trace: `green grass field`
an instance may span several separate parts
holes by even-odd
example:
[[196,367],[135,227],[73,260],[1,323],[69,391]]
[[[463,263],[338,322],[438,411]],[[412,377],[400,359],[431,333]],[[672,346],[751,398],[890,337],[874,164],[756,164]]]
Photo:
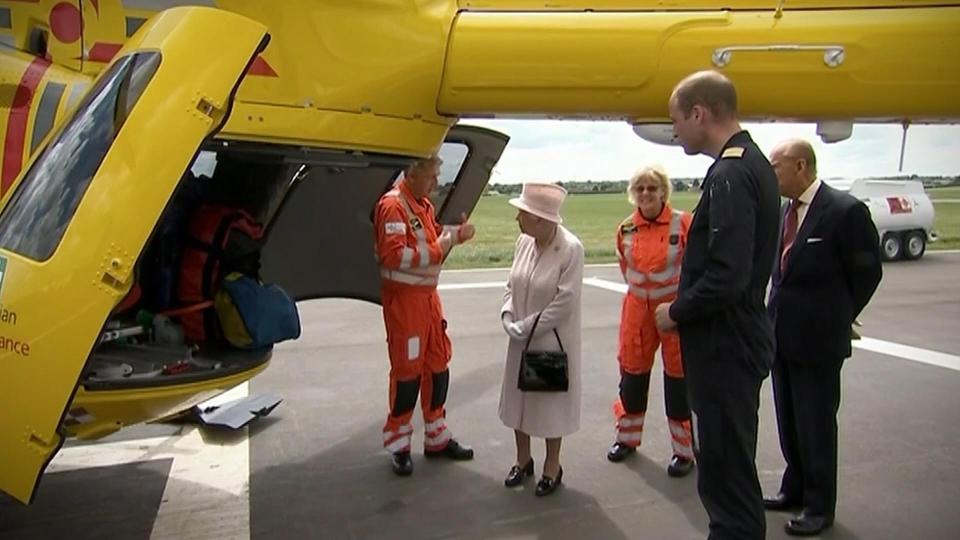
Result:
[[[473,241],[457,248],[448,260],[446,268],[504,267],[511,264],[515,241],[520,231],[515,220],[516,209],[508,204],[509,196],[486,196],[481,198],[471,220],[477,228],[477,235]],[[564,205],[563,213],[566,226],[580,238],[584,245],[587,263],[615,262],[616,258],[614,248],[616,226],[633,211],[623,194],[598,194],[594,195],[570,195]],[[941,240],[928,249],[943,249],[960,248],[960,204],[956,203],[935,204],[936,215],[935,228],[939,231]],[[673,195],[672,202],[676,208],[691,211],[699,197],[699,192],[678,192]],[[960,186],[927,190],[932,199],[960,198]]]
[[960,248],[960,202],[947,202],[937,203],[937,199],[951,199],[955,201],[960,200],[960,186],[927,189],[927,193],[934,203],[935,217],[934,229],[939,232],[939,240],[935,243],[930,245],[928,249],[955,249]]
[[960,199],[960,186],[951,186],[949,187],[942,187],[927,189],[926,191],[932,200],[940,199]]

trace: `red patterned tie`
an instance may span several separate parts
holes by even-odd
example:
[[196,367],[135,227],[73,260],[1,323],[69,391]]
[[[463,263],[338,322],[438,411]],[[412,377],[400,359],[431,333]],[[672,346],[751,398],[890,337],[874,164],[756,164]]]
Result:
[[798,230],[798,211],[799,201],[795,200],[791,200],[785,218],[783,236],[781,246],[780,269],[781,275],[785,273],[788,256],[796,238]]

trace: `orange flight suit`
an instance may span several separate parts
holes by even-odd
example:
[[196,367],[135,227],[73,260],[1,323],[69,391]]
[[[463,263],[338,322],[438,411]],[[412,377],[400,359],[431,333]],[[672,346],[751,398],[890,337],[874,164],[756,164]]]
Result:
[[[444,228],[436,221],[434,208],[428,197],[417,201],[402,179],[379,200],[374,217],[375,247],[381,273],[383,313],[391,368],[389,378],[390,411],[383,429],[384,448],[392,453],[409,451],[413,429],[411,421],[419,393],[425,426],[425,450],[442,451],[452,437],[445,420],[445,404],[449,380],[448,365],[452,352],[440,301],[436,288],[440,270],[445,254],[438,239]],[[454,232],[459,236],[459,227]]]
[[674,455],[693,460],[691,428],[678,334],[660,332],[656,327],[654,313],[659,304],[672,301],[676,298],[680,275],[680,266],[691,220],[690,214],[672,210],[667,203],[655,220],[647,220],[637,210],[619,226],[617,237],[617,250],[620,268],[629,289],[623,300],[620,328],[618,357],[621,375],[619,399],[614,404],[618,442],[634,447],[640,446],[647,405],[650,375],[656,350],[663,345],[665,405]]

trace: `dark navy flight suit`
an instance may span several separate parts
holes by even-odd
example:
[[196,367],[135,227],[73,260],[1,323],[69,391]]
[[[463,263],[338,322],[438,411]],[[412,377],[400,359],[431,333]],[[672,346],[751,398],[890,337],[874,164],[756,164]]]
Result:
[[710,539],[764,539],[765,519],[755,462],[758,426],[759,389],[774,359],[773,331],[763,302],[776,251],[779,222],[779,188],[773,168],[746,131],[740,131],[728,141],[705,177],[701,199],[694,213],[682,266],[678,296],[669,313],[677,323],[691,406],[698,467],[698,491],[710,519]]

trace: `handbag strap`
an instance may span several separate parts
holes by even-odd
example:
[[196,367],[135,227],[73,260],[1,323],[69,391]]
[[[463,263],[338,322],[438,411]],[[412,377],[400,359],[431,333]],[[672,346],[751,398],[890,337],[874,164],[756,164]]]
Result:
[[[531,341],[534,334],[540,318],[542,315],[541,311],[537,316],[534,323],[526,342],[523,350],[525,353],[528,349]],[[557,339],[561,352],[565,352],[563,346],[556,328],[554,328],[553,331]]]

